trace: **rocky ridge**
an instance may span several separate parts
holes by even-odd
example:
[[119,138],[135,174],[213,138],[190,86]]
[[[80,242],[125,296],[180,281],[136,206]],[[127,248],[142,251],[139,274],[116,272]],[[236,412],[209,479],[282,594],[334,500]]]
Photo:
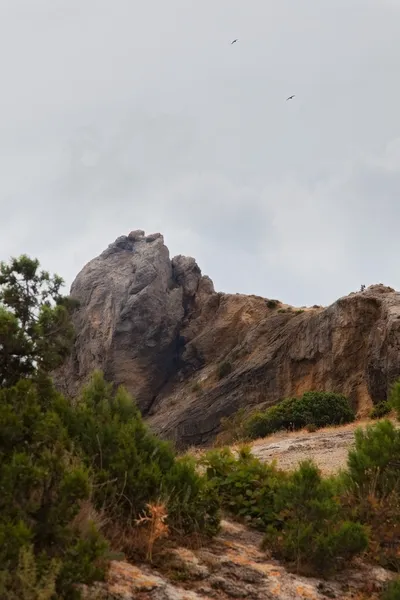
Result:
[[[400,374],[400,294],[388,286],[376,285],[341,298],[330,306],[295,309],[274,300],[259,297],[215,292],[212,280],[202,275],[195,259],[181,256],[171,259],[161,234],[146,235],[139,229],[119,238],[98,257],[89,262],[78,275],[71,288],[71,295],[80,301],[80,307],[74,315],[77,337],[73,353],[56,378],[65,384],[67,393],[74,394],[94,368],[101,368],[109,380],[126,386],[135,398],[152,428],[161,435],[175,440],[181,447],[208,443],[218,433],[221,417],[228,416],[241,407],[251,408],[271,405],[286,396],[297,395],[311,389],[341,392],[347,394],[361,417],[367,413],[373,404],[386,399],[390,385]],[[218,366],[224,363],[227,367],[225,377],[218,377]]]

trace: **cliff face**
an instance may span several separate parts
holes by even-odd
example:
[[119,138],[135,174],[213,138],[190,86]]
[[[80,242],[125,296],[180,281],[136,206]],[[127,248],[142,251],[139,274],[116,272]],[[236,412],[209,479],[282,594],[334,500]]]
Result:
[[211,280],[201,276],[200,270],[193,259],[180,257],[170,260],[168,251],[160,234],[145,236],[143,231],[133,231],[127,236],[121,236],[98,257],[88,263],[78,275],[71,286],[71,295],[80,301],[80,309],[75,313],[74,322],[77,338],[73,354],[63,370],[68,389],[74,392],[95,368],[101,368],[109,380],[126,386],[135,397],[143,413],[147,413],[158,392],[176,371],[181,347],[180,331],[186,313],[193,302],[194,296],[213,293]]
[[[260,297],[216,293],[209,278],[203,276],[194,259],[179,256],[171,260],[161,234],[146,236],[140,230],[117,239],[106,251],[85,266],[72,285],[71,294],[80,301],[80,307],[74,316],[77,338],[73,354],[62,370],[60,380],[64,380],[70,393],[75,392],[94,368],[101,368],[109,380],[124,384],[136,399],[142,411],[155,431],[183,446],[208,442],[217,434],[221,417],[230,415],[239,408],[271,405],[286,396],[300,394],[310,389],[342,392],[349,396],[361,416],[374,404],[385,399],[390,385],[400,374],[400,295],[391,288],[378,285],[340,299],[328,308],[317,307],[301,311]],[[222,361],[230,364],[231,372],[219,380],[217,370]]]

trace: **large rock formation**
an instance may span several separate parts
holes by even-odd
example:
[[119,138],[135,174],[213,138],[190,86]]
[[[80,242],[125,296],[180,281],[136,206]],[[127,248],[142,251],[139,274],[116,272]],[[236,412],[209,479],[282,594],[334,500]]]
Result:
[[147,413],[158,392],[176,371],[182,342],[180,332],[185,316],[192,305],[196,294],[205,295],[213,293],[212,281],[203,277],[194,259],[179,256],[171,261],[161,234],[146,235],[139,229],[119,238],[98,257],[88,263],[78,275],[71,287],[71,295],[79,300],[80,308],[75,315],[74,321],[77,337],[72,357],[64,367],[61,379],[65,378],[69,389],[75,391],[95,368],[102,368],[107,379],[117,384],[124,384],[134,395],[143,413]]
[[[71,294],[80,301],[80,308],[75,315],[77,338],[74,351],[59,377],[74,392],[95,368],[102,368],[108,379],[118,384],[123,383],[136,399],[142,411],[155,431],[183,446],[209,442],[218,431],[221,417],[230,415],[239,408],[271,405],[283,397],[314,389],[342,392],[348,395],[361,416],[368,412],[373,403],[386,399],[390,385],[400,374],[400,294],[391,288],[378,285],[340,299],[328,308],[316,307],[300,310],[261,297],[215,293],[211,279],[202,275],[194,259],[179,256],[171,260],[160,234],[145,236],[141,230],[117,239],[106,251],[85,266],[72,285]],[[227,363],[227,375],[219,379],[218,366],[223,362]]]

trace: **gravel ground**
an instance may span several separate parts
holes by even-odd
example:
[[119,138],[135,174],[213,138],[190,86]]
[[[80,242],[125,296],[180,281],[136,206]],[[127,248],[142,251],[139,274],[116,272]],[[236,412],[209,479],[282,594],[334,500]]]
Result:
[[296,467],[302,460],[311,459],[318,465],[324,474],[335,473],[345,467],[348,451],[354,443],[354,432],[357,427],[367,424],[363,421],[343,427],[322,429],[314,433],[310,433],[302,431],[288,434],[282,434],[255,441],[252,447],[254,455],[264,461],[276,460],[278,466],[284,469],[290,469]]

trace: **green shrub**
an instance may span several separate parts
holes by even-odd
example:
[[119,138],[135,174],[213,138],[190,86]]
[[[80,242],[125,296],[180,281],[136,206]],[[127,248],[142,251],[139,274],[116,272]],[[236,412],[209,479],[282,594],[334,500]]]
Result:
[[130,534],[136,518],[149,502],[167,503],[170,530],[182,533],[216,533],[219,522],[219,502],[215,489],[208,480],[197,472],[193,460],[177,460],[171,447],[151,434],[134,403],[122,388],[113,393],[113,385],[106,384],[100,372],[95,374],[78,399],[72,404],[56,391],[49,376],[68,353],[73,336],[70,314],[74,304],[59,294],[62,280],[39,271],[37,261],[23,257],[11,260],[11,265],[0,264],[0,450],[0,598],[23,598],[27,600],[49,600],[52,596],[69,600],[77,597],[77,583],[89,584],[104,577],[109,556],[107,543],[90,518],[107,521],[109,529],[126,530]]
[[162,486],[162,493],[165,497],[169,516],[169,521],[173,529],[186,534],[197,533],[212,536],[218,532],[220,524],[220,508],[221,504],[217,489],[206,477],[199,474],[197,468],[197,463],[193,458],[186,456],[176,460],[174,466],[165,476]]
[[263,412],[259,412],[251,416],[247,423],[248,436],[252,439],[266,436],[283,429],[300,429],[310,424],[314,425],[318,428],[333,425],[337,425],[354,421],[355,414],[346,397],[340,394],[325,392],[307,392],[300,398],[288,398]]
[[134,402],[124,389],[120,387],[114,395],[112,384],[106,383],[101,372],[96,372],[78,400],[65,416],[71,437],[80,451],[87,467],[92,469],[94,482],[93,501],[98,509],[105,508],[110,511],[115,519],[131,525],[148,503],[166,499],[170,525],[184,533],[196,531],[211,533],[217,529],[219,517],[218,506],[206,479],[196,473],[195,464],[191,461],[177,461],[170,444],[162,441],[150,432]]
[[46,568],[39,569],[32,545],[28,545],[22,547],[19,553],[19,559],[16,571],[12,574],[8,573],[4,573],[0,580],[0,597],[9,600],[53,600],[56,596],[56,580],[60,571],[61,565],[61,561],[55,560],[50,560]]
[[63,557],[63,562],[59,577],[59,588],[62,590],[74,590],[77,582],[91,583],[103,579],[105,562],[110,556],[109,552],[105,552],[108,546],[102,536],[99,535],[94,523],[89,523],[85,531],[81,531],[79,536],[75,537],[68,546]]
[[222,417],[220,424],[220,432],[216,438],[215,445],[218,446],[233,444],[239,441],[245,441],[247,434],[246,426],[247,422],[246,412],[244,408],[241,408],[229,417]]
[[313,423],[311,423],[306,426],[306,428],[307,432],[312,433],[316,432],[318,430],[317,426]]
[[343,562],[364,551],[368,544],[367,534],[361,524],[344,520],[340,504],[336,496],[337,484],[334,480],[322,479],[319,470],[312,462],[305,461],[277,488],[274,498],[274,508],[278,524],[268,526],[263,547],[268,547],[276,557],[287,561],[299,572],[309,572],[325,574],[340,566],[339,559]]
[[368,541],[365,529],[362,525],[347,519],[339,500],[341,482],[335,479],[327,480],[322,478],[317,468],[310,462],[302,463],[298,470],[290,474],[278,470],[274,464],[270,465],[261,462],[251,454],[249,448],[243,447],[236,457],[230,449],[215,450],[207,453],[203,460],[208,479],[219,493],[224,508],[231,513],[245,519],[249,524],[266,533],[264,546],[269,548],[277,558],[283,559],[299,571],[314,573],[327,573],[366,549]]
[[381,600],[400,600],[400,579],[397,579],[397,580],[390,582],[386,587],[382,595]]
[[70,315],[75,303],[60,294],[62,279],[39,269],[39,262],[24,255],[0,266],[0,539],[0,597],[45,598],[54,586],[67,599],[73,594],[72,581],[68,582],[68,572],[73,574],[73,583],[90,582],[103,576],[103,559],[107,546],[101,535],[93,527],[91,537],[86,537],[73,523],[80,512],[83,501],[88,501],[92,490],[89,470],[74,453],[74,448],[60,413],[60,408],[66,405],[65,401],[55,390],[48,376],[49,372],[60,365],[69,352],[74,335]]
[[364,498],[370,494],[381,498],[400,491],[400,480],[399,476],[400,462],[400,432],[388,419],[367,427],[364,431],[361,427],[355,431],[355,447],[348,453],[348,484],[357,495]]
[[267,412],[257,411],[250,415],[247,420],[245,424],[245,434],[250,440],[254,440],[258,438],[263,438],[271,434],[275,431],[277,431],[280,429],[275,429],[272,422],[272,413],[267,414]]
[[226,448],[219,450],[214,450],[207,453],[203,462],[209,480],[217,490],[224,508],[233,514],[246,519],[254,526],[263,529],[274,519],[273,503],[275,491],[286,476],[283,472],[278,471],[275,466],[262,463],[252,455],[249,449],[245,447],[239,451],[239,455],[235,456],[230,449]]
[[225,377],[231,373],[233,369],[232,364],[228,361],[223,361],[218,367],[217,372],[217,376],[219,380],[220,380]]
[[400,380],[397,380],[393,385],[390,392],[389,398],[389,402],[391,406],[396,412],[399,419],[400,419]]
[[189,459],[177,460],[171,447],[151,434],[129,396],[120,388],[114,395],[110,384],[105,383],[101,374],[97,372],[74,405],[70,405],[44,380],[41,385],[24,379],[14,387],[0,389],[0,580],[9,597],[15,588],[15,582],[7,579],[6,574],[16,571],[22,552],[31,546],[38,565],[37,577],[39,583],[56,559],[59,569],[55,575],[57,591],[65,598],[71,598],[76,583],[88,583],[103,578],[108,546],[93,524],[87,523],[83,529],[73,525],[84,502],[91,501],[97,510],[105,515],[110,530],[117,524],[128,530],[148,502],[163,500],[167,506],[169,524],[173,532],[215,534],[219,525],[219,501],[216,490],[208,480],[197,472],[195,462]]
[[[91,491],[90,471],[73,455],[73,446],[58,411],[63,400],[48,382],[35,383],[26,379],[11,388],[4,388],[0,390],[0,517],[0,581],[7,582],[6,573],[16,571],[19,561],[30,561],[30,548],[40,560],[39,580],[49,571],[54,572],[58,591],[62,589],[65,599],[73,591],[67,580],[66,570],[74,574],[73,583],[90,582],[103,576],[102,558],[108,547],[97,531],[82,545],[82,533],[74,528],[73,521],[80,510],[82,501],[89,499]],[[59,566],[57,573],[52,569],[55,560]],[[10,587],[5,589],[11,593],[15,582]]]
[[269,309],[273,309],[277,307],[279,305],[279,301],[273,299],[269,299],[268,301],[267,299],[267,306]]
[[39,262],[24,255],[11,259],[10,264],[0,262],[0,346],[2,350],[0,354],[0,386],[11,387],[24,377],[32,378],[39,372],[47,372],[61,365],[71,348],[74,333],[70,318],[70,314],[76,303],[60,294],[60,289],[64,281],[57,275],[50,277],[48,272],[39,270]]
[[369,551],[369,557],[375,562],[387,568],[400,571],[400,481],[399,477],[400,461],[400,431],[396,429],[390,421],[386,420],[368,427],[365,431],[360,429],[356,431],[355,447],[348,454],[348,468],[343,478],[348,490],[343,500],[352,518],[358,519],[369,527],[371,540]]
[[392,408],[391,404],[387,401],[383,401],[374,406],[369,415],[370,419],[380,419],[386,416],[391,412]]

